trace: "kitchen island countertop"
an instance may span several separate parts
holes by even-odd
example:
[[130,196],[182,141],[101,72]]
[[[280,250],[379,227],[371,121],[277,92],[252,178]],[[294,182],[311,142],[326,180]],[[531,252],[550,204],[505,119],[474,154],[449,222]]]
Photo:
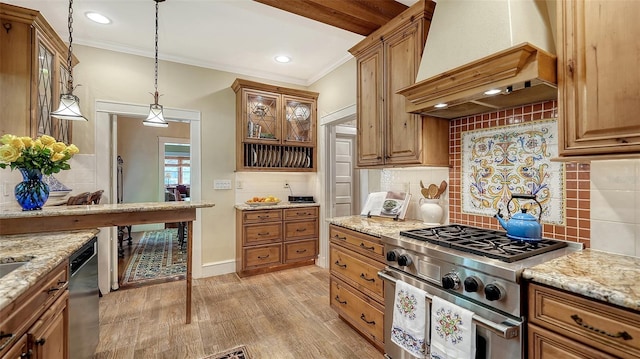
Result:
[[585,249],[544,263],[524,270],[523,277],[537,283],[546,285],[633,310],[640,311],[640,287],[637,283],[640,278],[640,258],[627,256],[589,249]]
[[394,221],[393,219],[384,217],[373,217],[369,218],[365,216],[354,215],[350,216],[328,218],[327,221],[331,224],[349,229],[377,237],[387,236],[391,237],[398,236],[400,231],[421,228],[430,227],[422,221],[410,219],[406,219],[402,221]]
[[27,261],[27,263],[6,275],[0,279],[0,310],[7,306],[21,294],[36,283],[39,279],[48,273],[80,248],[98,233],[99,229],[69,231],[63,232],[13,235],[0,235],[0,263],[20,262]]

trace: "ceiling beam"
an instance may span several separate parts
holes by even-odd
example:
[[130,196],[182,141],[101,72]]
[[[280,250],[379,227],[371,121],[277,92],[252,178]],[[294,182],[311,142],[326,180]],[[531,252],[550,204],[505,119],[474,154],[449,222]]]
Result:
[[367,36],[408,8],[407,6],[394,0],[278,0],[254,0],[254,1],[311,19],[352,32],[365,36]]

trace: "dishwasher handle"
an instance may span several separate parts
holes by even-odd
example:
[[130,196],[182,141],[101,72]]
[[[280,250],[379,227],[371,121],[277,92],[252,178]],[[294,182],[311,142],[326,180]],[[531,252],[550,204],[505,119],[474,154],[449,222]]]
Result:
[[[520,331],[519,326],[510,325],[506,323],[496,323],[480,316],[473,314],[473,321],[478,325],[485,328],[490,330],[506,339],[512,339],[518,337]],[[395,283],[397,279],[389,275],[388,275],[386,271],[381,271],[377,273],[379,277],[390,282]],[[432,302],[433,297],[430,293],[426,293],[426,299],[430,302]]]
[[96,255],[97,249],[96,251],[97,239],[98,238],[94,237],[87,243],[77,251],[70,257],[70,275],[74,275],[80,268],[92,258]]

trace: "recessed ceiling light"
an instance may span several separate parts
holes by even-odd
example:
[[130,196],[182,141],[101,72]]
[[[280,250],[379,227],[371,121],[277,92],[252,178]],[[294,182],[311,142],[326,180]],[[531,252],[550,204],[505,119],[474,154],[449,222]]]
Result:
[[84,14],[86,17],[95,22],[101,24],[110,24],[111,20],[105,16],[101,14],[94,12],[88,12]]
[[502,91],[499,89],[492,89],[485,91],[484,94],[487,95],[494,95],[499,93]]
[[275,61],[281,63],[287,63],[291,61],[291,58],[288,56],[284,55],[280,55],[275,57]]
[[433,106],[436,108],[444,108],[448,106],[448,104],[444,103],[440,103]]

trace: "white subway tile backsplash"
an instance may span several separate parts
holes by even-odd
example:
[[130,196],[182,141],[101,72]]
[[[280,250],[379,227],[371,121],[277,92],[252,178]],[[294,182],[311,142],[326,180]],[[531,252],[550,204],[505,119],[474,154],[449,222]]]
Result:
[[[276,196],[285,202],[289,195],[304,196],[314,196],[317,202],[318,200],[316,190],[316,173],[295,173],[289,172],[285,173],[245,172],[237,172],[235,176],[235,203],[243,203],[254,196],[263,197],[270,195]],[[289,184],[290,189],[283,188],[285,182]],[[237,182],[242,182],[242,188],[237,188]]]
[[609,160],[607,161],[591,161],[591,173],[596,175],[591,177],[592,188],[594,187],[601,190],[627,190],[631,191],[635,190],[639,190],[637,186],[637,168],[640,160]]
[[629,223],[635,223],[636,219],[636,192],[632,191],[610,190],[592,190],[591,197],[591,219]]
[[636,232],[638,225],[634,224],[626,223],[592,220],[591,237],[591,248],[608,252],[632,256],[636,256]]

